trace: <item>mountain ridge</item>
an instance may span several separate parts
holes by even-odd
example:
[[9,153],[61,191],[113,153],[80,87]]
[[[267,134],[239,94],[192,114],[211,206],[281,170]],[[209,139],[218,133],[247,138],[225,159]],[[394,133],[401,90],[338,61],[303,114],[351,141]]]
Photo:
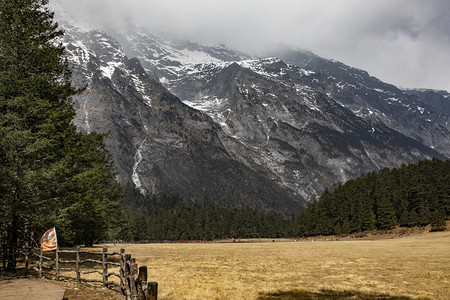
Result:
[[[446,158],[450,137],[447,127],[441,124],[447,116],[428,113],[440,122],[439,132],[431,126],[425,128],[436,131],[428,140],[405,129],[409,123],[395,123],[395,112],[388,116],[386,107],[375,112],[373,108],[379,101],[366,102],[356,84],[363,85],[368,72],[349,75],[343,64],[338,64],[343,73],[339,76],[339,70],[330,71],[332,75],[325,75],[318,62],[314,68],[304,68],[275,57],[256,59],[232,51],[225,46],[209,47],[192,43],[166,42],[136,30],[134,36],[115,35],[97,30],[87,31],[62,23],[67,35],[64,39],[68,57],[74,71],[74,84],[80,86],[88,84],[86,91],[73,99],[77,114],[74,122],[80,130],[109,132],[106,142],[118,169],[118,180],[123,184],[131,184],[144,193],[178,193],[193,202],[207,198],[226,206],[248,206],[268,211],[292,212],[301,210],[306,202],[314,200],[328,186],[354,178],[362,173],[434,157]],[[356,103],[360,103],[367,113],[356,113]],[[419,101],[420,96],[408,95],[400,100],[413,98]],[[422,143],[425,141],[442,152],[437,152]],[[343,77],[353,76],[354,81],[344,82]],[[443,145],[435,144],[442,135]],[[371,87],[372,94],[383,93]],[[314,54],[304,51],[303,57]],[[385,87],[377,78],[372,80]],[[429,113],[428,107],[423,107],[423,112]]]

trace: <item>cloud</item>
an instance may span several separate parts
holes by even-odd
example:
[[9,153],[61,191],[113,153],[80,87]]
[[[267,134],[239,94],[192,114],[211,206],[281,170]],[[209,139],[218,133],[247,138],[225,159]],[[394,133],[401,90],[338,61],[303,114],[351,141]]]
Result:
[[422,87],[450,90],[450,73],[446,68],[450,63],[450,1],[430,0],[364,0],[219,0],[126,0],[52,0],[60,2],[76,21],[102,26],[120,27],[130,21],[143,26],[154,32],[161,32],[200,43],[211,44],[223,43],[238,50],[253,53],[262,52],[268,45],[279,43],[310,50],[323,57],[339,60],[349,65],[367,70],[371,74],[387,82],[407,87]]

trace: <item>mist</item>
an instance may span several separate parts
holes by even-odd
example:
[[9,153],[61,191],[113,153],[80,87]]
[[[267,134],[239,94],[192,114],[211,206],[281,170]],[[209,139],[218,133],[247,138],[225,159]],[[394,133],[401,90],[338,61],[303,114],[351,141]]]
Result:
[[363,69],[383,81],[407,88],[426,88],[450,90],[450,1],[428,0],[364,0],[243,0],[192,0],[188,1],[172,0],[161,1],[147,0],[76,0],[50,0],[60,4],[76,22],[86,27],[97,28],[114,28],[119,29],[132,24],[144,27],[151,32],[208,45],[224,44],[233,49],[255,55],[261,55],[267,48],[279,43],[293,47],[308,50],[320,56],[340,61],[351,66]]

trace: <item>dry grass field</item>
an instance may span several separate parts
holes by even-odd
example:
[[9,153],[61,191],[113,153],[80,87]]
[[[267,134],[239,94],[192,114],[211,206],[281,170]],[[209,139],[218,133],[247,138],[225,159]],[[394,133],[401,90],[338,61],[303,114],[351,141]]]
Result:
[[140,265],[148,265],[150,280],[159,282],[159,299],[341,299],[450,299],[450,231],[445,232],[420,234],[396,239],[340,241],[286,241],[242,243],[170,244],[130,244],[106,245],[112,250],[117,250],[122,247],[135,258]]

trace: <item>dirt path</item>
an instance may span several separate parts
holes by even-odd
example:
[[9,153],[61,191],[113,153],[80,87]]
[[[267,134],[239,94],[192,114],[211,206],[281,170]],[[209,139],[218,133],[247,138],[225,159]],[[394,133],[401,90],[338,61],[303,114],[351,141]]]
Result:
[[56,281],[44,278],[40,279],[35,278],[11,277],[0,276],[0,299],[3,300],[21,299],[30,300],[86,300],[121,300],[125,297],[119,293],[110,290],[104,287],[86,284],[82,283],[78,285],[76,282],[69,280]]
[[74,281],[69,280],[65,281],[60,281],[56,283],[66,288],[64,296],[65,300],[115,300],[123,300],[125,297],[120,293],[111,290],[107,288],[100,285],[93,285],[95,284],[82,283],[78,284]]
[[12,278],[8,278],[4,277],[0,279],[0,299],[5,300],[21,299],[28,300],[62,300],[64,296],[65,288],[61,285],[41,280],[34,279]]

